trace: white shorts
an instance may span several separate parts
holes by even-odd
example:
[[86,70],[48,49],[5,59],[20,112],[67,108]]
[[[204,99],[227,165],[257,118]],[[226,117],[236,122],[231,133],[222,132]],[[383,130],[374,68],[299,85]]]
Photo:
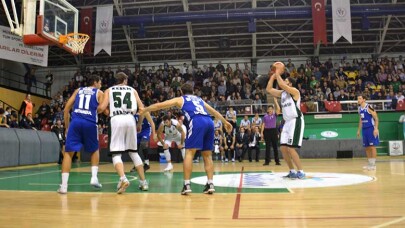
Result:
[[111,153],[134,152],[137,150],[137,134],[135,118],[130,113],[125,115],[117,115],[112,117],[110,121],[111,125],[110,151]]
[[[175,138],[165,138],[164,140],[164,144],[168,145],[169,147],[170,148],[172,144],[172,142],[175,142],[177,146],[181,144],[181,137],[177,137]],[[163,146],[160,141],[156,144],[159,146]],[[184,147],[184,142],[183,145]]]
[[280,145],[284,145],[297,148],[301,147],[303,138],[304,129],[305,125],[303,116],[300,117],[286,121],[282,129],[282,130],[280,138]]

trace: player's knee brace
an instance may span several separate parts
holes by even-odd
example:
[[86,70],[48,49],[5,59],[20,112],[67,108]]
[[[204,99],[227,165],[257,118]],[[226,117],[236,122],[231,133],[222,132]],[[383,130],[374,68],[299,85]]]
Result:
[[128,153],[132,160],[135,166],[136,167],[142,165],[143,165],[142,159],[140,157],[138,153],[132,152],[130,152]]
[[113,154],[112,157],[113,164],[114,166],[119,163],[123,163],[122,160],[121,156],[123,155],[119,154]]

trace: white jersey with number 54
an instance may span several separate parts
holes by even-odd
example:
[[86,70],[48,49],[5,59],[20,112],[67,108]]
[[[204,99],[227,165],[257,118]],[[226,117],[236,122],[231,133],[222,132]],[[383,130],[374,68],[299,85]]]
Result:
[[118,115],[127,114],[135,114],[137,109],[137,102],[134,93],[135,89],[129,86],[123,85],[116,85],[118,86],[114,86],[110,87],[109,101],[110,117]]

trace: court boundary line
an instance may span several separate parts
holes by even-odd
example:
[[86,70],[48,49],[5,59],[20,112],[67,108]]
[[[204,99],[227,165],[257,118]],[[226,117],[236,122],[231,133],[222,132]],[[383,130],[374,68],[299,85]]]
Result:
[[243,178],[244,166],[242,166],[240,174],[240,179],[239,186],[237,190],[237,193],[234,206],[232,219],[239,219],[239,213],[241,197],[242,188],[243,182]]

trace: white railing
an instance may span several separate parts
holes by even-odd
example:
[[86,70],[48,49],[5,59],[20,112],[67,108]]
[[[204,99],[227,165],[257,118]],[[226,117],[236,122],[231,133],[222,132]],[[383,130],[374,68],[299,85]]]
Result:
[[[254,104],[253,100],[247,99],[246,100],[232,101],[225,101],[221,102],[209,103],[214,108],[221,113],[225,115],[227,110],[231,107],[236,111],[238,116],[245,115],[253,115],[257,111],[261,115],[265,114],[266,110],[269,105],[275,105],[271,103]],[[372,104],[376,111],[389,111],[394,110],[391,106],[392,100],[367,100],[367,103]],[[308,102],[303,102],[307,105],[308,111],[307,113],[328,113],[329,111],[325,109],[324,101],[313,102],[312,101]],[[342,101],[340,102],[342,109],[340,112],[346,113],[353,112],[357,112],[358,108],[357,100],[352,101]]]

